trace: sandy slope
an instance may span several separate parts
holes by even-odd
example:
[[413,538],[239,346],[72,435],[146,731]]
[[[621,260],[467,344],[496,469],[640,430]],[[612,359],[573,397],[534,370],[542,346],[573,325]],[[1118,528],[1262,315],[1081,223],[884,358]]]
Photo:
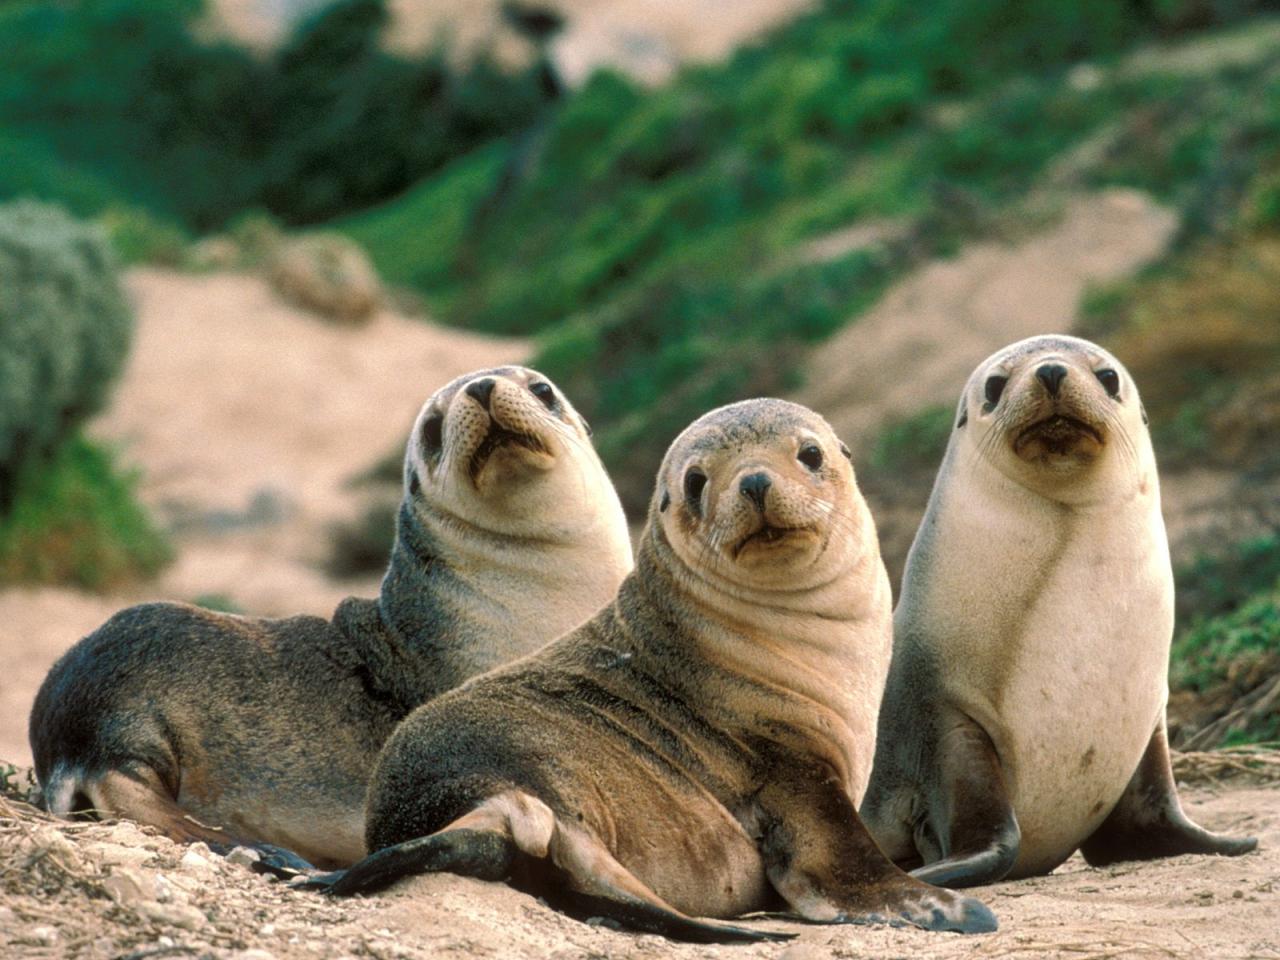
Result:
[[439,328],[385,310],[361,328],[335,325],[281,303],[260,279],[236,274],[191,275],[141,269],[128,275],[128,286],[138,316],[137,340],[109,411],[91,426],[94,435],[118,443],[125,461],[143,468],[142,499],[173,532],[178,558],[157,581],[124,596],[103,598],[57,588],[0,590],[0,647],[9,666],[0,675],[0,756],[28,763],[25,724],[30,702],[45,672],[60,653],[118,608],[143,599],[191,600],[208,595],[226,596],[247,612],[269,615],[328,613],[347,594],[376,594],[377,578],[349,583],[331,582],[317,567],[326,554],[331,524],[354,514],[363,501],[348,481],[403,443],[421,403],[437,386],[470,369],[522,359],[529,351],[524,341],[490,339]]
[[1192,815],[1213,827],[1257,833],[1263,849],[1237,859],[1186,857],[1093,870],[1076,857],[1051,876],[973,890],[1002,921],[998,934],[964,937],[885,927],[769,926],[798,932],[799,940],[788,945],[704,946],[671,943],[654,936],[617,932],[573,921],[505,885],[442,875],[411,879],[379,897],[335,902],[285,888],[232,863],[185,850],[129,824],[54,825],[0,801],[0,875],[0,953],[21,958],[187,956],[268,960],[272,958],[346,958],[508,957],[587,958],[777,958],[781,960],[906,957],[927,960],[947,958],[1176,958],[1280,958],[1280,792],[1276,785],[1211,792],[1199,788],[1186,795]]

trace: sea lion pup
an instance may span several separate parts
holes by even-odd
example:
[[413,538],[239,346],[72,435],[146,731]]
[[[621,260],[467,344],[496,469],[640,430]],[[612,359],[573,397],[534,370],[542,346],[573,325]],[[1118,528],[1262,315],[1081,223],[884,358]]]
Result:
[[605,916],[628,926],[697,941],[770,938],[770,934],[690,918],[727,917],[787,905],[803,918],[819,922],[908,921],[934,930],[994,930],[995,920],[983,905],[907,877],[882,855],[858,819],[855,806],[869,775],[876,717],[890,652],[890,591],[871,517],[858,491],[846,452],[825,421],[804,406],[764,398],[720,408],[702,417],[677,438],[665,457],[632,573],[614,601],[587,624],[522,660],[479,677],[417,710],[397,728],[378,761],[368,800],[368,846],[376,852],[347,872],[313,881],[340,895],[375,890],[408,873],[445,871],[510,882],[580,916]]
[[1210,834],[1186,819],[1175,792],[1166,737],[1167,670],[1173,620],[1173,583],[1153,452],[1137,388],[1119,361],[1091,342],[1064,336],[1041,336],[1015,343],[982,362],[964,388],[951,438],[924,518],[909,555],[895,618],[895,649],[880,722],[874,770],[861,813],[880,845],[896,862],[925,864],[913,874],[938,885],[967,886],[1049,872],[1079,848],[1091,865],[1192,853],[1241,854],[1257,843]]
[[74,647],[53,667],[37,696],[30,721],[30,740],[48,808],[60,814],[89,809],[154,825],[178,841],[204,840],[220,847],[249,840],[290,848],[314,863],[342,866],[364,855],[364,797],[378,749],[410,709],[481,671],[515,658],[576,626],[609,601],[632,564],[629,534],[618,498],[588,439],[586,425],[559,390],[532,369],[505,367],[462,376],[438,391],[422,408],[408,442],[395,546],[377,600],[351,598],[340,603],[331,621],[312,616],[269,620],[227,615],[178,604],[147,604],[124,610]]

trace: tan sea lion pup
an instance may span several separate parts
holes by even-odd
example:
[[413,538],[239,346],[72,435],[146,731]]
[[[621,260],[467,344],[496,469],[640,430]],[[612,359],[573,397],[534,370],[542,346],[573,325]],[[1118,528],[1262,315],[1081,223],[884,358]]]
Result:
[[1046,335],[1022,341],[997,352],[978,367],[965,387],[953,433],[925,517],[910,552],[895,618],[895,649],[880,725],[874,772],[861,813],[884,851],[897,862],[924,862],[914,875],[945,886],[965,886],[1049,872],[1079,848],[1092,865],[1189,853],[1241,854],[1257,843],[1210,834],[1185,818],[1175,792],[1166,737],[1167,670],[1173,619],[1173,582],[1153,453],[1137,388],[1121,364],[1103,349],[1079,338]]
[[605,916],[626,925],[691,940],[764,939],[775,935],[690,918],[727,917],[783,906],[818,922],[908,921],[933,930],[994,930],[995,920],[982,904],[920,883],[895,868],[876,847],[855,812],[871,766],[875,721],[890,652],[890,591],[872,522],[843,447],[824,420],[804,407],[778,400],[753,400],[718,409],[699,419],[674,442],[662,466],[636,563],[614,601],[587,624],[525,659],[480,677],[418,709],[396,730],[379,759],[368,801],[368,845],[377,852],[345,873],[314,881],[341,895],[377,889],[408,873],[446,871],[511,882],[579,916]]
[[582,622],[610,600],[632,563],[628,530],[617,496],[589,441],[585,422],[544,376],[521,367],[504,367],[463,376],[439,390],[422,408],[406,448],[404,497],[398,516],[396,542],[378,600],[348,598],[329,621],[311,615],[274,620],[227,615],[178,604],[145,604],[120,612],[63,656],[44,681],[30,718],[30,740],[48,808],[61,815],[86,808],[159,826],[171,838],[220,844],[255,841],[284,846],[319,864],[344,865],[364,855],[364,795],[377,752],[398,721],[419,704],[476,674],[534,649]]

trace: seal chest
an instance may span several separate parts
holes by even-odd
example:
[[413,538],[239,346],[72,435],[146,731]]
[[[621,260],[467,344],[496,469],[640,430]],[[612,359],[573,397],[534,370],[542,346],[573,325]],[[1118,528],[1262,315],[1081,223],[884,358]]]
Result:
[[756,400],[721,408],[699,419],[677,438],[664,459],[633,573],[613,601],[586,624],[523,660],[479,677],[417,710],[398,728],[381,755],[369,795],[368,846],[375,852],[345,873],[314,882],[338,894],[374,891],[409,873],[445,870],[515,883],[579,917],[599,916],[691,941],[771,939],[777,934],[700,920],[783,906],[819,923],[901,919],[931,929],[972,932],[994,929],[995,920],[981,904],[915,881],[888,862],[858,819],[855,802],[869,770],[876,714],[890,651],[889,587],[870,515],[857,489],[847,451],[816,413],[781,400]]
[[347,599],[329,620],[309,616],[272,620],[225,615],[176,604],[148,604],[124,610],[70,650],[50,671],[32,708],[30,734],[37,772],[54,813],[88,808],[157,825],[174,840],[203,840],[220,847],[249,842],[287,847],[324,866],[351,863],[364,854],[364,794],[377,752],[398,722],[415,706],[480,672],[527,653],[586,619],[611,598],[632,565],[629,535],[619,500],[589,441],[587,425],[553,384],[527,367],[507,367],[470,373],[441,388],[422,407],[406,445],[403,495],[392,556],[377,600]]
[[[1166,798],[1168,824],[1184,823],[1169,777],[1164,725],[1169,645],[1173,621],[1173,583],[1152,451],[1136,387],[1116,359],[1091,343],[1068,337],[1040,337],[1012,345],[981,364],[965,387],[950,443],[924,520],[910,553],[895,622],[895,655],[880,723],[879,750],[863,812],[879,841],[899,861],[924,860],[917,874],[934,882],[964,885],[1049,871],[1082,845],[1087,856],[1104,857],[1117,848],[1110,838],[1154,797]],[[1148,846],[1153,850],[1214,849],[1214,843],[1197,839],[1184,849],[1172,835]],[[1157,768],[1169,786],[1149,782]]]

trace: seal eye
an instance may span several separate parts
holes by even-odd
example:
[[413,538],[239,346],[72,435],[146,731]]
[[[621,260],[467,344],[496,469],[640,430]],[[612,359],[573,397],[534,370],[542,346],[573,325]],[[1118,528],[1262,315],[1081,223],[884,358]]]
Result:
[[993,375],[987,379],[984,389],[984,395],[989,409],[995,407],[998,403],[1008,382],[1008,377],[1001,375]]
[[422,430],[422,439],[427,453],[431,455],[438,453],[442,445],[444,416],[440,413],[435,413],[425,421]]
[[1118,398],[1120,387],[1120,383],[1118,375],[1116,371],[1112,369],[1103,369],[1095,372],[1095,376],[1107,392],[1112,398]]
[[686,501],[697,509],[700,505],[700,500],[708,479],[705,473],[696,468],[690,468],[684,477],[684,490]]
[[824,461],[823,454],[820,448],[815,444],[810,443],[802,447],[797,455],[797,459],[811,471],[818,471],[822,466]]
[[544,381],[537,381],[529,386],[530,392],[538,399],[539,399],[548,410],[554,409],[556,400],[554,388],[548,383]]

